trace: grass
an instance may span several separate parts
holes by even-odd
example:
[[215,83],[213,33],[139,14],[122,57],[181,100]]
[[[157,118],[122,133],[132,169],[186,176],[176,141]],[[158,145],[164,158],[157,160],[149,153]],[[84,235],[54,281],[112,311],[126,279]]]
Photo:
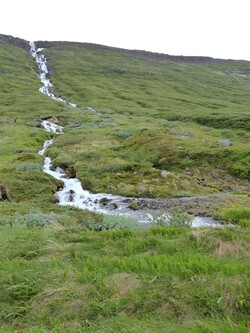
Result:
[[[49,60],[48,65],[52,73],[51,78],[61,95],[78,104],[78,109],[73,111],[75,120],[81,122],[81,127],[70,127],[65,130],[64,138],[56,141],[50,152],[56,164],[62,152],[58,149],[62,144],[67,147],[67,158],[74,166],[83,183],[87,181],[88,187],[95,192],[110,192],[130,196],[146,196],[162,197],[179,196],[183,193],[204,195],[235,187],[247,188],[245,180],[249,180],[249,98],[247,92],[249,81],[247,73],[248,63],[243,61],[184,62],[162,59],[158,60],[152,56],[129,54],[88,44],[56,43],[47,45],[46,53]],[[159,177],[160,171],[165,169],[171,172],[171,177],[164,181]],[[222,139],[230,139],[231,146],[226,147],[219,143]],[[99,157],[97,165],[95,158],[84,159],[89,153]],[[196,179],[205,179],[206,186],[201,186]],[[183,172],[190,172],[192,176],[187,177]]]
[[[15,43],[3,41],[0,37],[0,84],[4,87],[0,92],[0,185],[5,187],[12,202],[0,201],[0,332],[200,332],[247,332],[249,328],[249,191],[249,63],[242,61],[207,61],[197,62],[193,60],[166,58],[91,45],[59,42],[45,45],[51,79],[58,94],[65,99],[77,104],[77,108],[70,108],[39,93],[40,82],[36,75],[37,66],[30,54]],[[129,219],[103,215],[57,205],[54,194],[59,184],[56,180],[43,173],[43,157],[36,154],[51,135],[40,128],[40,121],[46,118],[64,127],[64,134],[58,135],[47,153],[55,164],[65,168],[68,175],[74,171],[85,187],[95,192],[108,192],[127,196],[164,198],[199,195],[223,194],[218,201],[201,202],[199,209],[203,214],[213,215],[228,224],[233,223],[236,227],[212,229],[192,229],[180,225],[184,220],[177,214],[170,226],[158,223],[146,229]],[[230,140],[229,146],[219,143],[224,139]]]
[[[247,283],[249,249],[247,245],[248,232],[223,229],[207,230],[189,230],[185,228],[154,227],[147,230],[133,231],[128,229],[102,232],[89,231],[80,223],[73,225],[68,221],[67,225],[48,226],[43,228],[35,226],[31,229],[19,224],[1,226],[1,286],[1,295],[0,312],[3,329],[24,332],[41,332],[49,330],[53,332],[90,332],[109,331],[118,332],[120,328],[127,332],[141,331],[146,328],[148,332],[169,330],[180,332],[188,331],[193,332],[199,331],[199,327],[209,327],[208,332],[230,331],[233,326],[236,332],[246,332],[249,305]],[[231,239],[231,248],[224,245]]]

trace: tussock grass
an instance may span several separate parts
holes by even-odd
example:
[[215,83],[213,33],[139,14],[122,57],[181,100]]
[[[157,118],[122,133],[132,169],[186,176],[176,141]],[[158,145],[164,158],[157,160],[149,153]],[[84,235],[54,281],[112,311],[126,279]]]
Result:
[[148,332],[160,331],[164,329],[195,332],[203,325],[217,332],[218,327],[226,331],[230,325],[240,332],[247,329],[248,301],[247,275],[249,268],[247,258],[231,250],[229,255],[218,256],[218,243],[225,244],[224,239],[234,238],[234,244],[240,244],[247,238],[246,232],[226,229],[193,231],[185,228],[170,228],[156,227],[143,231],[118,230],[101,232],[89,231],[80,228],[81,221],[78,228],[71,226],[71,231],[66,227],[32,228],[32,229],[12,227],[11,229],[1,227],[1,242],[2,246],[1,257],[1,294],[0,313],[4,327],[15,330],[39,329],[56,331],[61,330],[70,331],[70,325],[81,331],[97,332],[103,329],[116,332],[119,327],[132,327],[130,331],[147,327]]

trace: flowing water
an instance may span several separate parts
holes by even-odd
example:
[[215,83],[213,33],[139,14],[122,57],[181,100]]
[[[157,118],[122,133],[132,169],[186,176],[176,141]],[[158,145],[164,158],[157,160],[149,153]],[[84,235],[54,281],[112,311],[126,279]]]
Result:
[[[67,178],[65,171],[58,167],[54,168],[50,157],[45,157],[43,171],[62,182],[63,186],[56,194],[60,205],[65,206],[65,205],[72,206],[82,209],[108,214],[113,214],[126,216],[134,218],[140,222],[146,222],[150,220],[150,212],[145,210],[133,211],[128,206],[128,198],[105,193],[94,194],[89,191],[83,189],[81,182],[76,178]],[[46,63],[47,61],[45,56],[40,53],[44,50],[42,48],[37,48],[34,42],[30,42],[30,52],[38,65],[39,71],[38,77],[39,77],[43,85],[39,90],[42,93],[55,100],[62,102],[71,107],[76,107],[76,104],[64,100],[53,93],[53,86],[48,77],[49,72]],[[44,119],[41,124],[44,130],[51,133],[52,135],[50,139],[45,141],[42,148],[38,153],[39,155],[44,156],[47,150],[53,143],[55,136],[63,133],[63,128]],[[192,227],[209,226],[219,226],[212,218],[202,217],[194,217],[192,221]],[[130,200],[138,200],[132,198]]]

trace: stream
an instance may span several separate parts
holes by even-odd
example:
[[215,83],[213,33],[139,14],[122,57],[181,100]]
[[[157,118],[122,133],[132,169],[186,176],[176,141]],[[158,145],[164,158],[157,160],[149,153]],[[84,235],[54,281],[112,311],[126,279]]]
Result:
[[[63,135],[63,127],[45,120],[44,119],[41,123],[42,128],[46,131],[51,133],[51,138],[45,141],[42,148],[38,153],[39,155],[44,156],[44,162],[43,171],[63,183],[63,187],[55,194],[58,199],[58,204],[64,206],[73,206],[82,209],[107,214],[120,215],[130,217],[136,219],[138,222],[145,223],[149,222],[151,215],[149,210],[145,209],[134,211],[128,207],[130,201],[138,202],[143,199],[130,198],[104,193],[94,194],[89,191],[83,189],[82,185],[79,179],[75,178],[67,178],[64,170],[58,167],[55,168],[52,164],[51,158],[47,156],[45,157],[47,150],[53,143],[55,136],[59,135]],[[38,76],[43,85],[39,90],[42,93],[53,99],[64,103],[70,107],[76,108],[76,104],[66,101],[61,98],[56,96],[53,91],[53,86],[48,77],[47,59],[41,52],[45,49],[38,48],[34,42],[30,42],[30,53],[37,63],[39,70]],[[195,216],[192,220],[192,227],[213,226],[219,226],[212,218]],[[166,217],[169,216],[166,212]]]

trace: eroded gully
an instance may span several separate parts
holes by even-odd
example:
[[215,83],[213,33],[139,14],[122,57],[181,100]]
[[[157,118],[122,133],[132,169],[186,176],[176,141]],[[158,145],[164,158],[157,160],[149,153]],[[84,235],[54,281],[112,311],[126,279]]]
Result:
[[[44,164],[43,171],[63,183],[63,187],[55,194],[58,199],[59,205],[66,206],[73,206],[82,209],[108,214],[122,215],[134,218],[138,221],[144,223],[150,221],[150,210],[146,207],[159,207],[159,203],[159,199],[151,199],[128,198],[105,193],[94,194],[89,191],[84,190],[79,179],[75,178],[67,178],[64,170],[58,167],[55,168],[52,164],[51,158],[47,156],[44,159]],[[76,104],[67,101],[57,96],[53,93],[53,86],[48,77],[48,69],[46,63],[47,61],[45,56],[40,53],[44,50],[37,47],[34,42],[30,42],[30,53],[37,63],[39,70],[38,76],[43,86],[38,90],[45,95],[53,99],[64,103],[71,107],[75,108]],[[40,156],[45,156],[46,151],[53,143],[55,136],[63,134],[63,127],[45,120],[41,122],[42,128],[46,131],[51,133],[51,138],[45,141],[42,149],[38,152]],[[195,216],[192,221],[192,227],[210,226],[214,226],[218,225],[212,218]],[[131,201],[137,202],[139,207],[143,207],[145,208],[135,211],[131,210],[128,206]],[[166,200],[165,203],[175,200],[175,199]],[[160,199],[161,203],[164,199]],[[164,207],[164,203],[160,206]]]

